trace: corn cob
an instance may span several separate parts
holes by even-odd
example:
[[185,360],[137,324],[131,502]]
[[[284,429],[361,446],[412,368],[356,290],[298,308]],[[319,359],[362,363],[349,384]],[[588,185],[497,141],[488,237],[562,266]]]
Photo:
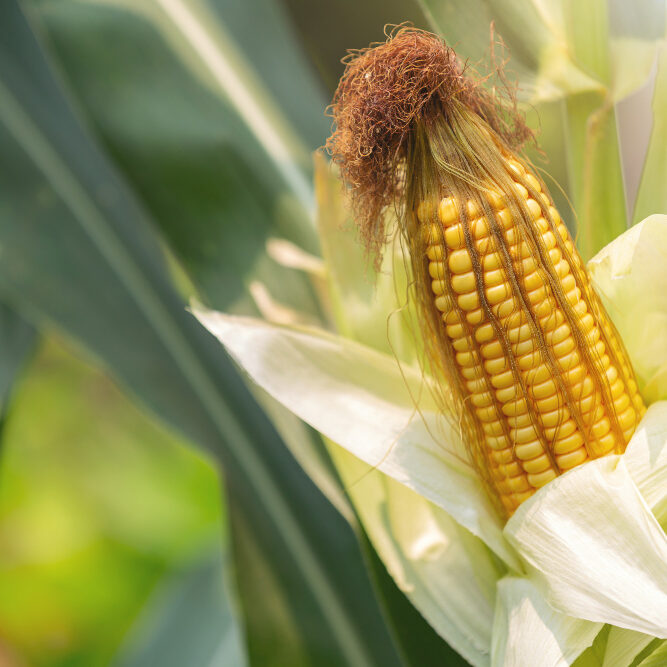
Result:
[[[538,243],[532,248],[527,234],[523,239],[504,197],[492,191],[487,197],[498,233],[494,239],[487,218],[473,199],[464,206],[452,197],[444,197],[436,207],[423,205],[416,211],[424,239],[432,302],[442,321],[441,331],[452,351],[456,376],[474,436],[482,440],[481,465],[506,514],[511,515],[520,503],[561,473],[602,454],[622,453],[645,409],[629,362],[614,328],[591,288],[585,270],[568,231],[538,179],[515,158],[506,160],[508,174],[513,177],[515,192],[528,213]],[[552,280],[557,280],[561,290],[552,289]],[[502,261],[505,254],[512,259],[508,266]],[[542,258],[535,249],[543,247]]]
[[485,91],[474,77],[467,76],[454,51],[432,34],[402,27],[383,44],[354,53],[336,92],[332,111],[337,127],[327,144],[350,190],[354,210],[366,247],[379,258],[386,237],[384,212],[392,208],[397,214],[399,235],[409,250],[413,291],[426,353],[426,369],[439,381],[437,394],[443,413],[457,420],[471,460],[501,514],[508,518],[525,499],[560,474],[591,459],[624,449],[645,410],[624,346],[589,281],[585,268],[543,182],[518,152],[523,142],[532,136],[512,97]]

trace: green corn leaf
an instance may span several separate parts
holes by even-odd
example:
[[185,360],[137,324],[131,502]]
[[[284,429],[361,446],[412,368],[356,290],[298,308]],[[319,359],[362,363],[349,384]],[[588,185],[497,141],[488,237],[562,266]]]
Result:
[[28,356],[34,348],[37,337],[35,329],[13,309],[0,303],[0,430],[4,424],[13,387]]
[[[276,664],[309,664],[399,665],[400,660],[382,620],[368,580],[360,563],[359,547],[346,521],[332,508],[288,452],[215,341],[191,317],[171,285],[156,233],[140,205],[77,121],[17,3],[4,3],[0,15],[0,142],[2,146],[0,216],[0,246],[4,256],[0,271],[0,293],[36,321],[50,321],[85,345],[149,408],[222,461],[234,503],[232,512],[241,517],[264,559],[270,558],[276,580],[290,606],[282,614],[299,632],[273,637],[272,654]],[[251,662],[256,656],[257,644],[249,643]]]
[[193,667],[240,667],[246,663],[239,633],[222,579],[219,549],[214,549],[210,558],[170,577],[160,585],[152,595],[147,607],[113,663],[113,667],[144,667],[150,664],[158,664],[162,667],[181,667],[186,664]]
[[246,5],[201,1],[165,0],[137,3],[30,0],[31,13],[45,33],[79,104],[109,152],[163,232],[172,251],[181,262],[202,298],[220,308],[250,311],[246,287],[252,277],[273,282],[278,298],[312,312],[317,310],[309,284],[302,276],[275,266],[264,252],[267,235],[286,237],[313,251],[318,247],[312,222],[311,147],[323,142],[329,124],[323,114],[326,101],[308,65],[294,45],[285,16],[275,0],[257,0],[249,13]]
[[665,187],[665,177],[667,170],[667,117],[665,111],[667,107],[667,46],[663,46],[658,63],[653,102],[653,125],[647,154],[643,170],[633,216],[633,224],[654,213],[662,213],[667,212],[667,187]]

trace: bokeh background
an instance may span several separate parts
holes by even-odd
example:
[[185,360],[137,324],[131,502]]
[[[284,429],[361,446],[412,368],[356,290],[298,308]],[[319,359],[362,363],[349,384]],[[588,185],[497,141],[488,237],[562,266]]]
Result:
[[[400,609],[415,640],[429,656],[414,664],[462,664],[411,614],[352,520],[338,524],[306,499],[317,493],[295,463],[271,458],[273,431],[257,418],[256,408],[220,352],[184,310],[191,297],[219,310],[257,314],[252,285],[270,284],[272,298],[315,319],[321,317],[316,294],[308,278],[275,263],[266,241],[279,236],[316,255],[312,153],[325,142],[331,123],[324,113],[343,68],[340,61],[346,50],[383,39],[383,25],[407,21],[424,28],[439,27],[474,62],[487,52],[491,19],[509,47],[524,99],[531,99],[542,57],[529,24],[541,3],[387,0],[312,2],[305,0],[2,0],[0,12],[0,666],[243,665],[249,650],[256,664],[289,664],[270,654],[278,639],[293,644],[295,655],[307,655],[303,616],[311,601],[298,602],[303,585],[290,571],[292,557],[254,496],[226,449],[239,423],[275,471],[295,516],[321,525],[314,541],[323,559],[339,560],[354,589],[366,590],[353,573],[364,562],[389,609]],[[559,196],[564,218],[575,226],[566,198],[580,203],[573,172],[585,154],[612,171],[597,189],[619,190],[604,238],[651,212],[638,186],[653,122],[651,108],[658,68],[649,52],[630,63],[639,73],[601,120],[620,136],[621,155],[595,154],[595,145],[563,150],[601,104],[604,95],[583,85],[546,94],[528,109],[550,161],[545,167],[565,188]],[[337,484],[315,435],[260,398],[286,441],[294,431],[311,444],[298,460],[323,487]],[[610,33],[649,39],[664,33],[664,24],[642,21],[642,7],[654,11],[651,1],[637,4],[639,15],[634,26],[608,9],[600,19]],[[596,38],[574,34],[571,57],[586,75],[605,77],[583,45]],[[218,388],[229,409],[206,403],[206,386]],[[333,539],[342,553],[327,552]]]

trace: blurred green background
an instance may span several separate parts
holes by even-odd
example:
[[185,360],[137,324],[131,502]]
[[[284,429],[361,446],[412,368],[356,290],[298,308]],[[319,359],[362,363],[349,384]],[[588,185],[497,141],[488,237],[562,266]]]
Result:
[[[199,665],[392,665],[464,664],[425,623],[396,588],[365,539],[317,435],[272,405],[274,427],[241,382],[222,350],[185,311],[190,297],[221,310],[258,314],[248,289],[253,280],[269,284],[274,298],[316,320],[323,318],[315,289],[306,276],[277,264],[266,251],[267,238],[282,237],[317,255],[311,153],[324,143],[331,124],[324,112],[341,73],[344,51],[383,39],[384,24],[406,22],[439,31],[475,62],[487,52],[491,19],[510,48],[515,73],[549,159],[548,170],[564,187],[559,204],[572,227],[566,194],[578,211],[584,254],[590,255],[629,224],[666,204],[659,180],[625,175],[616,138],[617,114],[627,114],[620,146],[647,143],[650,127],[615,103],[645,83],[655,53],[642,45],[665,33],[650,1],[638,3],[633,23],[618,2],[563,3],[566,56],[547,48],[560,38],[531,1],[391,0],[312,2],[292,0],[5,0],[0,6],[0,392],[1,407],[0,498],[0,666]],[[607,45],[624,38],[633,43],[620,76]],[[665,155],[648,153],[653,173],[660,174]],[[646,114],[653,88],[640,90]],[[664,137],[664,117],[652,131]]]

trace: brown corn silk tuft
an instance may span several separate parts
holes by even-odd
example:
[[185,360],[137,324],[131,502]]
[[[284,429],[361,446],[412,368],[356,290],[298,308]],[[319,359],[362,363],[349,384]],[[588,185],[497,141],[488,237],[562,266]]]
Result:
[[[507,518],[532,492],[569,468],[607,453],[621,453],[645,410],[625,349],[589,280],[583,264],[545,186],[518,151],[531,135],[511,93],[492,93],[480,84],[486,80],[468,73],[451,48],[433,34],[403,27],[391,34],[386,42],[351,54],[331,107],[336,129],[326,144],[348,189],[354,214],[367,249],[379,259],[386,239],[385,214],[391,207],[397,214],[400,235],[409,251],[413,286],[426,353],[427,370],[439,381],[438,398],[444,415],[455,415],[471,459],[500,514]],[[565,357],[554,343],[565,331]],[[459,276],[453,268],[462,259],[469,271]],[[565,452],[571,440],[578,449]],[[539,393],[554,390],[545,398]]]

